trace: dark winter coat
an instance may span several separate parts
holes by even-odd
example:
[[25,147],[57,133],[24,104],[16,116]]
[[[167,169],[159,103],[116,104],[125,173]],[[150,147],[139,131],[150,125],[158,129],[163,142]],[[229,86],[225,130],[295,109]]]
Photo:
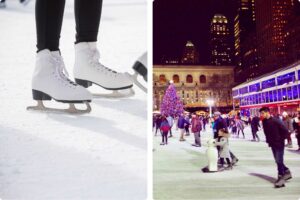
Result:
[[170,126],[167,120],[163,120],[161,123],[160,127],[161,131],[166,132],[168,132],[170,130]]
[[218,138],[218,134],[219,130],[224,129],[226,132],[227,130],[227,124],[225,120],[221,117],[218,118],[218,119],[214,121],[213,132],[214,130],[214,138]]
[[257,132],[258,131],[260,126],[259,121],[260,121],[259,117],[256,116],[252,118],[254,119],[251,120],[251,126],[252,132]]
[[194,119],[193,117],[191,122],[192,126],[191,131],[194,133],[198,133],[200,132],[202,128],[202,124],[199,118],[195,117]]
[[263,125],[264,133],[266,137],[266,141],[270,147],[277,148],[284,148],[284,142],[285,140],[288,136],[289,132],[288,130],[280,120],[273,117],[268,118],[270,119],[264,119],[263,121]]
[[184,117],[180,116],[178,120],[178,128],[183,129],[184,129],[186,124],[189,125],[190,124]]

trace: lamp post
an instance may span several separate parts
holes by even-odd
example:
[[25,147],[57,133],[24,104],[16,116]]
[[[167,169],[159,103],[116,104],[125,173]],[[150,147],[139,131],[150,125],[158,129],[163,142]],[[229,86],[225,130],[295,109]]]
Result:
[[207,99],[206,101],[209,107],[209,116],[212,117],[212,105],[214,104],[214,100],[210,99]]

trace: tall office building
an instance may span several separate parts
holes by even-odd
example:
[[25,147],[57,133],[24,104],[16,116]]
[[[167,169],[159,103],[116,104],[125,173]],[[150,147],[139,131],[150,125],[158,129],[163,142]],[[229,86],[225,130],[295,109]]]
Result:
[[220,14],[216,14],[212,19],[211,23],[210,32],[211,36],[210,40],[211,52],[211,64],[214,65],[231,65],[233,61],[232,58],[232,50],[230,36],[229,24],[228,20],[224,15]]
[[237,82],[242,82],[246,80],[250,80],[258,75],[258,63],[257,46],[256,31],[255,24],[256,20],[255,5],[255,0],[238,0],[237,14],[234,20],[234,44],[235,50],[234,54],[237,67],[235,71],[236,79]]
[[285,66],[287,62],[286,35],[286,28],[288,21],[292,15],[293,5],[293,0],[256,0],[255,4],[256,22],[257,38],[259,62],[259,67],[258,71],[262,74],[270,72]]
[[182,57],[181,62],[181,63],[186,64],[195,64],[199,63],[199,54],[195,46],[191,41],[187,41],[187,42],[184,48]]

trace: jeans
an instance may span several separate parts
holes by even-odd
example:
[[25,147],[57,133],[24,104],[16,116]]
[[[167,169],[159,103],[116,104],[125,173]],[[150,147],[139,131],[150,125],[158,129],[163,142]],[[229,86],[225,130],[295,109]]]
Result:
[[272,147],[272,151],[275,161],[277,165],[278,173],[280,175],[284,175],[285,173],[288,169],[284,164],[284,147],[280,148],[276,148]]

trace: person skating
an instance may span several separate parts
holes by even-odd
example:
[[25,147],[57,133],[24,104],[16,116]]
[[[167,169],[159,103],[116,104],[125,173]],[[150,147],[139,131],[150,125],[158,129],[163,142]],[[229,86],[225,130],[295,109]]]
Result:
[[201,144],[200,133],[202,129],[202,125],[201,121],[197,115],[195,114],[192,115],[191,126],[191,130],[194,135],[195,141],[194,145],[193,143],[192,145],[197,147],[201,147]]
[[[73,72],[76,83],[69,79],[59,47],[59,42],[64,12],[65,0],[37,0],[35,8],[37,39],[37,54],[36,63],[32,79],[32,87],[33,99],[38,101],[38,105],[34,107],[27,107],[31,110],[52,110],[46,108],[43,104],[43,100],[49,100],[53,99],[60,102],[66,103],[70,103],[70,109],[62,110],[63,111],[74,113],[81,112],[81,113],[90,112],[90,108],[88,102],[91,102],[92,96],[90,92],[84,88],[89,86],[94,83],[108,90],[118,90],[131,88],[134,85],[125,73],[119,73],[110,69],[99,62],[99,52],[96,43],[97,39],[102,7],[102,0],[92,0],[88,1],[80,0],[75,0],[75,17],[76,29],[75,52],[75,63]],[[82,111],[77,110],[74,106],[74,103],[87,103],[87,109]]]
[[271,116],[269,107],[264,107],[259,110],[259,111],[263,119],[263,127],[264,133],[266,137],[266,141],[271,148],[275,161],[277,165],[278,174],[278,178],[273,185],[277,188],[286,186],[285,185],[286,180],[291,179],[292,177],[291,173],[288,167],[285,166],[284,161],[284,150],[285,146],[284,144],[285,140],[288,136],[289,132],[288,130],[281,121]]
[[158,115],[155,120],[155,125],[156,129],[155,132],[155,136],[157,136],[157,131],[159,130],[162,136],[162,133],[160,129],[161,124],[162,120],[162,116]]
[[245,128],[244,125],[244,121],[243,121],[239,118],[236,119],[237,132],[237,136],[239,139],[239,135],[240,131],[242,132],[243,136],[244,140],[245,139],[244,128]]
[[168,115],[167,119],[170,126],[170,131],[169,129],[170,134],[169,138],[170,137],[174,136],[172,134],[172,129],[174,122],[174,118],[170,115]]
[[190,123],[184,118],[184,114],[182,113],[179,117],[178,119],[177,126],[180,132],[180,137],[179,141],[185,141],[184,136],[185,129],[185,125],[189,125]]
[[189,115],[186,115],[185,118],[186,121],[189,122],[187,125],[186,123],[184,129],[185,127],[185,134],[186,132],[185,136],[189,136],[190,134],[190,129],[189,131],[190,126],[190,119]]
[[282,121],[286,128],[288,129],[289,133],[288,135],[286,147],[291,148],[293,147],[292,142],[291,135],[294,130],[293,125],[293,120],[290,115],[289,116],[287,112],[283,112],[282,115]]
[[[221,117],[221,113],[217,111],[215,112],[214,113],[214,118],[213,116],[214,122],[212,126],[214,135],[214,139],[217,139],[219,136],[220,129],[221,131],[222,129],[224,133],[228,133],[227,124],[225,120]],[[232,165],[235,165],[239,160],[230,150],[231,161],[232,159]],[[220,149],[221,148],[217,147],[219,153],[220,150]]]
[[[230,160],[230,154],[228,138],[226,135],[226,132],[225,134],[220,131],[217,138],[215,143],[218,148],[219,146],[219,150],[220,164],[221,170],[226,168],[227,169],[232,169],[232,164]],[[224,161],[226,159],[227,165],[228,166],[224,168]]]
[[257,133],[260,127],[260,123],[259,125],[260,120],[258,116],[256,115],[254,116],[253,116],[250,122],[251,124],[251,129],[253,138],[252,141],[256,141],[256,138],[259,143],[260,140]]
[[294,122],[293,123],[295,131],[295,135],[297,140],[298,146],[298,151],[300,151],[300,113],[299,111],[297,115],[294,119]]
[[168,133],[170,129],[170,126],[168,121],[165,116],[162,116],[162,121],[160,127],[160,129],[162,133],[162,143],[159,145],[167,145],[168,143]]

